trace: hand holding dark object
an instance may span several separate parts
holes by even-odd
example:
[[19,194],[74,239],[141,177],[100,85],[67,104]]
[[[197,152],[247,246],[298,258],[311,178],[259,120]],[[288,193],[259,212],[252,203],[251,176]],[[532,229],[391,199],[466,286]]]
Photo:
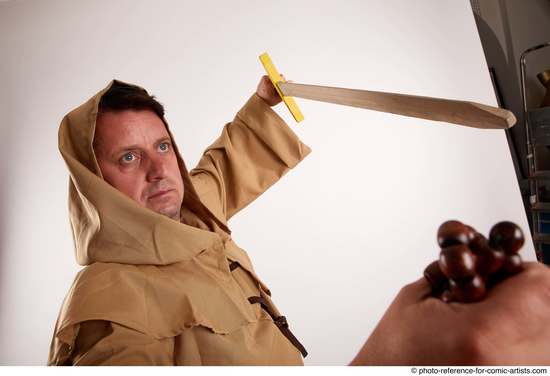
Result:
[[498,222],[490,231],[489,240],[470,226],[455,220],[451,220],[443,223],[439,228],[437,234],[437,241],[441,248],[439,261],[431,263],[424,271],[424,275],[432,287],[432,294],[447,302],[454,301],[465,303],[472,302],[477,302],[485,298],[488,290],[506,278],[519,272],[523,269],[523,263],[518,253],[524,242],[524,237],[520,228],[512,222]]
[[351,364],[356,365],[538,365],[550,365],[550,274],[550,270],[541,263],[525,262],[523,271],[504,280],[493,287],[484,299],[475,304],[447,303],[430,296],[432,289],[426,278],[422,278],[402,288],[364,345]]

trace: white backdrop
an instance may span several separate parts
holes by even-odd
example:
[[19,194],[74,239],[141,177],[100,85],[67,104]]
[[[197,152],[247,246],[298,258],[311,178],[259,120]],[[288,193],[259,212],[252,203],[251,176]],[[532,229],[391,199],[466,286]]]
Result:
[[[0,4],[0,120],[1,128],[0,161],[2,176],[0,190],[0,365],[44,365],[54,324],[61,303],[79,267],[74,260],[67,210],[67,172],[57,149],[57,129],[62,116],[116,78],[144,86],[166,106],[168,119],[188,166],[192,166],[253,92],[263,71],[257,56],[267,50],[281,73],[295,82],[461,99],[497,105],[469,1],[442,0],[408,1],[236,1],[58,1],[13,1]],[[309,350],[306,365],[344,365],[353,358],[401,286],[420,277],[425,266],[439,255],[434,233],[441,222],[455,217],[486,233],[497,220],[512,220],[529,232],[504,131],[486,131],[297,99],[307,120],[297,125],[282,103],[275,109],[314,151],[300,165],[230,222],[237,243],[248,251],[261,278],[272,288],[274,300],[289,320],[294,333]],[[534,250],[529,236],[523,258],[534,260]]]

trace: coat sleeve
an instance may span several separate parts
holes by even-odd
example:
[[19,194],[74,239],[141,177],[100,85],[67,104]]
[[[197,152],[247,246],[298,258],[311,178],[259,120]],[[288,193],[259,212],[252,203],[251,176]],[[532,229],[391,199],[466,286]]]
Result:
[[207,148],[197,166],[190,173],[193,184],[203,203],[212,211],[226,221],[258,197],[309,154],[312,150],[300,141],[297,136],[283,120],[255,93],[237,114],[233,121],[224,126],[221,136]]
[[173,338],[159,340],[127,327],[108,321],[94,320],[80,323],[72,351],[61,364],[55,361],[55,355],[50,365],[63,365],[86,366],[98,365],[102,366],[113,365],[119,366],[126,365],[140,366],[151,365],[174,365],[173,352]]

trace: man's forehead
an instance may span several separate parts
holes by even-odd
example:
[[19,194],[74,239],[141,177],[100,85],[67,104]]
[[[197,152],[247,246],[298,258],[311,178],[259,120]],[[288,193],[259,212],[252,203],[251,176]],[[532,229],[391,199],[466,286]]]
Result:
[[99,114],[96,122],[95,139],[107,144],[112,147],[130,142],[148,142],[155,141],[164,137],[169,137],[169,134],[163,121],[154,112],[147,110],[125,110],[121,111],[110,111]]

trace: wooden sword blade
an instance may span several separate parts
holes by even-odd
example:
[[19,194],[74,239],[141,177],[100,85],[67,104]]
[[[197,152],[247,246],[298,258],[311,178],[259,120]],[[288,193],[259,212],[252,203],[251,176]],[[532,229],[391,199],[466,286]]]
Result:
[[362,108],[412,117],[445,122],[482,129],[506,129],[512,127],[516,121],[514,114],[508,110],[468,101],[464,101],[391,93],[341,88],[283,82],[276,83],[283,94],[282,95]]

